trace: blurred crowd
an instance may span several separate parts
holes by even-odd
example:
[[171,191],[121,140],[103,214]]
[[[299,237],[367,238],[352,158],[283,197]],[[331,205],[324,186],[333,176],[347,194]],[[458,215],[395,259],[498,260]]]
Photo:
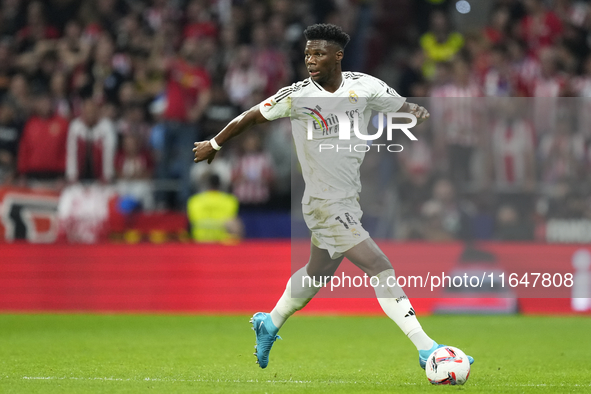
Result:
[[[420,142],[394,160],[400,208],[408,216],[402,237],[429,238],[414,223],[445,210],[442,194],[464,209],[449,224],[472,212],[488,212],[493,223],[534,221],[536,216],[566,215],[564,206],[555,199],[561,193],[579,207],[581,217],[589,214],[588,193],[580,188],[589,183],[591,119],[586,97],[591,97],[591,8],[586,0],[496,0],[488,2],[488,22],[468,30],[454,25],[455,0],[299,0],[50,0],[44,1],[0,0],[0,184],[60,188],[76,182],[111,183],[140,210],[184,209],[191,194],[208,190],[212,173],[219,178],[217,189],[234,193],[242,210],[289,210],[291,183],[291,133],[288,119],[270,123],[227,144],[211,166],[192,163],[192,142],[213,137],[232,118],[276,92],[279,88],[307,77],[302,55],[304,27],[317,22],[337,23],[352,36],[342,68],[370,73],[384,80],[406,97],[429,97],[434,120]],[[500,97],[532,97],[545,99],[499,109],[488,100]],[[563,109],[550,98],[582,97]],[[490,112],[514,114],[495,118]]]

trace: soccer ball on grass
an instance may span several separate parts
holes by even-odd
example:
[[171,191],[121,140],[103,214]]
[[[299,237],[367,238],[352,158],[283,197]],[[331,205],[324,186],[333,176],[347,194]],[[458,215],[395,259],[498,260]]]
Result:
[[425,369],[427,377],[432,384],[437,385],[463,385],[468,379],[470,372],[470,364],[468,358],[463,351],[455,347],[449,346],[444,346],[434,351],[427,360]]

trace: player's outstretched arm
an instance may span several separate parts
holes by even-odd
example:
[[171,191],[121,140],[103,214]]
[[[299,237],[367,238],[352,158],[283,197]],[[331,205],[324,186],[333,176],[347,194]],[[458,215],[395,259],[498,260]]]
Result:
[[[263,123],[268,121],[260,112],[258,105],[256,105],[249,110],[244,112],[235,118],[219,133],[214,137],[215,143],[221,147],[225,142],[257,124]],[[205,160],[211,163],[217,152],[212,145],[210,141],[203,141],[199,142],[195,142],[193,150],[195,158],[194,159],[195,163]]]
[[400,112],[409,113],[414,115],[417,119],[417,124],[420,124],[429,118],[430,114],[425,108],[414,103],[404,103],[402,107],[397,111]]

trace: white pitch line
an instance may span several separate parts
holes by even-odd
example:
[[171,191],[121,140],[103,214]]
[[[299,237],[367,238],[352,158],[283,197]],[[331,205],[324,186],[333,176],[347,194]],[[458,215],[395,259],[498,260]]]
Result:
[[[96,377],[51,377],[53,376],[39,377],[23,376],[21,380],[85,380],[90,381],[94,380],[103,381],[130,381],[143,382],[147,381],[176,383],[176,382],[211,383],[275,383],[282,384],[286,383],[299,384],[362,384],[381,385],[381,382],[349,381],[336,380],[334,381],[315,381],[291,380],[265,380],[251,379],[247,380],[233,379],[184,379],[162,378],[132,378]],[[591,387],[591,385],[569,384],[510,384],[506,385],[500,384],[490,384],[486,383],[486,387]],[[417,385],[417,383],[405,382],[401,382],[402,385]],[[5,377],[0,377],[0,380],[5,379],[11,379],[7,376]],[[468,383],[470,385],[477,385]]]

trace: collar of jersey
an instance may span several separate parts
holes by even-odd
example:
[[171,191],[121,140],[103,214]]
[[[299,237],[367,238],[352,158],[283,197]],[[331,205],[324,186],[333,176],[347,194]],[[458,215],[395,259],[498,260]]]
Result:
[[332,93],[327,91],[321,86],[317,83],[310,77],[309,78],[312,83],[320,90],[327,93],[332,94],[336,94],[344,85],[345,81],[345,77],[343,73],[341,73],[342,77],[342,81],[341,84],[338,89],[333,92]]

